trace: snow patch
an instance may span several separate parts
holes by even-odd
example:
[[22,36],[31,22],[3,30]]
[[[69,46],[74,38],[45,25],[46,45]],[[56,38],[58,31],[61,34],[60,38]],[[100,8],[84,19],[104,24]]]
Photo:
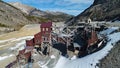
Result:
[[[16,49],[22,50],[24,47],[22,45],[24,45],[25,44],[25,41],[23,41],[19,43],[16,46],[10,48],[11,50],[15,50]],[[21,48],[20,47],[21,47]],[[19,48],[20,48],[20,49]]]
[[0,40],[0,43],[9,42],[7,41],[15,40],[15,38],[11,38],[13,39],[4,40]]
[[48,68],[47,65],[50,61],[49,59],[47,62],[45,62],[39,61],[38,64],[41,68]]
[[52,58],[50,59],[54,59],[57,58],[53,55],[49,56]]
[[116,30],[120,29],[118,28],[120,27],[111,27],[105,30],[100,32],[100,34],[103,34],[108,35]]
[[25,36],[27,37],[15,38],[4,40],[0,40],[0,43],[2,43],[10,41],[18,41],[23,40],[29,38],[33,38],[33,36]]
[[0,56],[0,61],[8,58],[14,56],[12,53],[11,55],[5,56]]
[[75,55],[70,59],[72,60],[77,59],[77,56]]
[[29,38],[33,38],[33,36],[29,36],[20,38],[17,39],[12,41],[17,41],[24,40],[16,44],[16,46],[10,48],[11,50],[15,50],[16,49],[21,50],[25,48],[25,39]]

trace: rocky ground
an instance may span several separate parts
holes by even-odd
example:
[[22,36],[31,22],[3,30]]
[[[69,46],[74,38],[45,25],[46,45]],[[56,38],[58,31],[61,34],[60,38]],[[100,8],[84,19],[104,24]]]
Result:
[[100,68],[120,68],[120,40],[113,48],[107,56],[101,60],[101,63],[99,65]]

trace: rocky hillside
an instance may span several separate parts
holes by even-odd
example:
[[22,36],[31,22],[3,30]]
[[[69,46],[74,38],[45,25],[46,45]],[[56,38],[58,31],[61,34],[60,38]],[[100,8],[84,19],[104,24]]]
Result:
[[107,21],[120,20],[120,0],[94,0],[94,3],[87,9],[83,12],[77,16],[77,19],[81,20],[85,20],[87,18],[91,18],[92,20],[101,21]]
[[93,4],[85,10],[80,14],[77,16],[73,18],[72,18],[65,23],[69,22],[73,23],[77,21],[85,21],[89,18],[90,18],[94,21],[113,21],[120,20],[120,0],[94,0]]
[[61,21],[65,21],[72,17],[73,16],[62,12],[57,12],[47,11],[43,11],[32,7],[27,5],[22,4],[18,2],[11,2],[13,3],[9,3],[19,9],[23,12],[29,15],[40,17],[41,17],[54,21],[58,21],[56,22]]
[[19,29],[21,27],[26,24],[35,23],[46,21],[49,19],[45,19],[40,17],[31,16],[26,14],[22,12],[17,8],[13,6],[12,6],[9,4],[2,1],[0,1],[0,25],[1,29],[0,30],[0,34],[2,31],[2,34],[4,30],[7,30],[8,33],[10,29],[10,31],[11,31]]
[[0,26],[3,27],[15,27],[17,25],[22,25],[24,23],[28,23],[29,22],[25,16],[21,11],[14,7],[4,2],[0,1]]
[[120,68],[120,64],[119,66],[120,60],[120,40],[115,46],[105,58],[101,60],[101,63],[97,65],[101,68]]
[[45,12],[29,6],[18,3],[13,3],[9,4],[0,0],[0,34],[2,34],[8,32],[9,32],[20,29],[21,27],[27,24],[31,24],[44,22],[49,21],[64,21],[72,16],[64,13],[56,12]]

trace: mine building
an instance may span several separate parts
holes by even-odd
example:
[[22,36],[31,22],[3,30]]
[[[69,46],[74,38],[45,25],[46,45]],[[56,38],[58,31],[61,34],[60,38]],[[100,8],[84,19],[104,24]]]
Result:
[[41,33],[42,39],[42,43],[51,43],[51,36],[52,26],[52,22],[47,22],[49,23],[44,23],[40,25]]
[[30,51],[28,52],[27,53],[25,49],[22,50],[20,50],[18,55],[17,56],[18,63],[21,65],[23,65],[29,62],[28,61],[30,58],[31,60],[31,52]]
[[[32,61],[29,60],[31,60],[32,54],[35,48],[35,50],[42,56],[44,56],[48,55],[49,56],[51,52],[51,47],[55,48],[62,52],[61,54],[65,56],[71,51],[71,52],[79,55],[80,56],[93,52],[93,50],[97,49],[98,47],[98,43],[100,43],[101,42],[99,38],[98,37],[97,32],[95,30],[93,26],[88,25],[79,23],[81,25],[75,26],[71,26],[68,30],[68,26],[66,29],[62,29],[65,30],[59,33],[60,34],[54,33],[53,34],[52,27],[53,29],[52,22],[48,22],[44,23],[41,23],[40,28],[40,32],[37,33],[33,36],[35,37],[29,40],[26,40],[26,44],[25,49],[19,51],[18,56],[17,54],[17,58],[18,62],[22,65]],[[91,21],[92,20],[87,21],[90,23]]]

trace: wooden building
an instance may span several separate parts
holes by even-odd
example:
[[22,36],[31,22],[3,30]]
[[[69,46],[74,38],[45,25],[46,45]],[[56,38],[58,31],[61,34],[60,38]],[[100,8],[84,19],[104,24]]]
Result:
[[41,45],[42,39],[41,40],[42,36],[40,31],[39,33],[38,33],[34,35],[34,39],[35,45]]
[[27,63],[28,63],[28,61],[31,57],[31,51],[27,52],[26,53],[26,49],[22,49],[24,50],[20,50],[18,55],[17,56],[18,63],[21,65],[23,65]]
[[52,26],[52,22],[47,22],[49,23],[43,23],[40,25],[42,38],[41,37],[42,43],[51,43],[51,36]]
[[35,45],[34,41],[34,37],[33,39],[27,40],[26,41],[26,46],[34,46]]
[[92,30],[91,35],[88,40],[88,47],[94,45],[96,42],[97,44],[98,38],[96,32]]

